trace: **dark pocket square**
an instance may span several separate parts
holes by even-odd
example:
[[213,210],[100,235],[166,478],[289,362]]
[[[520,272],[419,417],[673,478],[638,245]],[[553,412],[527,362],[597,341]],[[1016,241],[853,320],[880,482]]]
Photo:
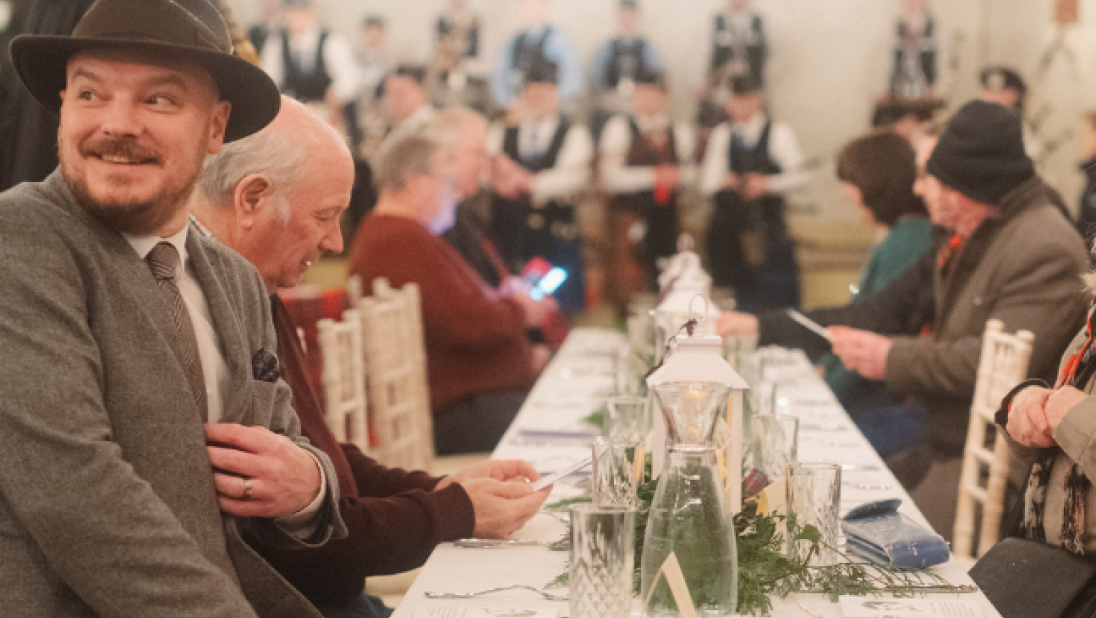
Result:
[[254,355],[252,360],[253,378],[257,380],[273,383],[277,381],[280,376],[278,358],[273,354],[264,348],[257,351]]

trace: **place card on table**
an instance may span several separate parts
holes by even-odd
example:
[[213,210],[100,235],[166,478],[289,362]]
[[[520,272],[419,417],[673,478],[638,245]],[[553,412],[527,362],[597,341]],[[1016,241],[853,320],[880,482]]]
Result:
[[432,604],[421,607],[414,613],[414,618],[559,618],[559,609],[541,609],[510,607],[474,607],[460,603],[442,605]]
[[887,598],[870,596],[841,596],[838,602],[844,618],[881,618],[885,616],[893,618],[981,618],[983,614],[977,602],[966,600],[931,598]]

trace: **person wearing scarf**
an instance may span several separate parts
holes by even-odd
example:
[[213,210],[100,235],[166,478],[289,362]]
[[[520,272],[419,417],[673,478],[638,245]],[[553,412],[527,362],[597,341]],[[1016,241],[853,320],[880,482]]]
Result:
[[[1086,472],[1096,470],[1096,452],[1090,447],[1096,437],[1096,397],[1092,396],[1096,383],[1096,351],[1093,344],[1096,322],[1096,303],[1093,303],[1084,327],[1077,335],[1063,356],[1058,377],[1053,388],[1037,379],[1024,382],[1007,397],[996,420],[1005,427],[1014,442],[1013,452],[1031,463],[1025,490],[1022,530],[1026,538],[1059,546],[1081,556],[1096,547],[1088,531],[1096,528],[1096,508],[1088,508],[1095,497],[1091,491],[1092,484]],[[1096,272],[1085,277],[1090,289],[1096,289]]]

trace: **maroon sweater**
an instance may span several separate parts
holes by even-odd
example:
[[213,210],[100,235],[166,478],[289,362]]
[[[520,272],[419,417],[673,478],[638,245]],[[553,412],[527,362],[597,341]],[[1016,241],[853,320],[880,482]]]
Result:
[[483,281],[455,250],[442,239],[431,234],[422,224],[407,218],[371,213],[364,220],[353,242],[349,257],[349,273],[360,276],[367,289],[375,278],[384,277],[397,288],[413,281],[420,286],[431,403],[435,411],[472,394],[505,390],[529,390],[535,382],[531,347],[527,337],[521,307],[512,299],[503,297]]
[[460,485],[454,484],[440,491],[432,491],[439,480],[425,473],[386,468],[364,454],[355,445],[338,443],[327,426],[319,400],[305,379],[304,355],[293,324],[281,299],[275,295],[272,299],[273,317],[277,334],[282,376],[293,392],[293,407],[300,419],[303,435],[330,457],[336,471],[340,494],[339,509],[350,534],[347,538],[333,541],[316,550],[281,551],[257,544],[255,548],[292,584],[316,605],[343,607],[363,591],[365,577],[400,572],[421,566],[438,543],[473,535],[474,513],[470,499]]

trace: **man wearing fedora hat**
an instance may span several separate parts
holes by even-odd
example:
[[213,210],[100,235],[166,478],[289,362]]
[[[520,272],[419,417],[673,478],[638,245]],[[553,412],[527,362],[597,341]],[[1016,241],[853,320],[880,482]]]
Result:
[[98,0],[69,36],[23,36],[12,42],[12,59],[21,80],[38,102],[60,116],[60,168],[42,183],[21,185],[0,195],[0,335],[6,374],[0,390],[0,605],[18,616],[92,616],[295,617],[319,614],[244,542],[288,548],[317,545],[346,532],[336,508],[337,479],[327,457],[300,438],[299,422],[289,405],[289,388],[281,381],[269,305],[261,278],[241,256],[188,232],[187,203],[206,155],[269,124],[281,106],[276,86],[259,70],[234,56],[225,21],[207,0]]

